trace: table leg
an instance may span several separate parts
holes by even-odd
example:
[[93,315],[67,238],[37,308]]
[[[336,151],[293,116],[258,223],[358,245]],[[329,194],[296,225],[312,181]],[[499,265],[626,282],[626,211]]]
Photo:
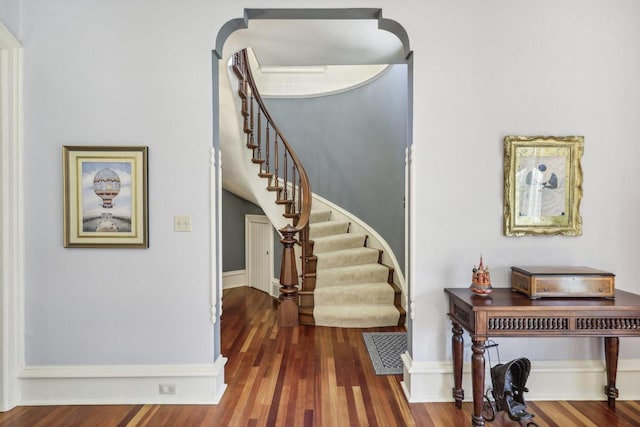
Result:
[[472,349],[473,353],[472,358],[472,378],[473,400],[473,405],[472,426],[485,426],[485,421],[482,414],[485,378],[485,359],[484,355],[485,349],[485,339],[480,339],[472,338]]
[[453,397],[455,400],[455,404],[457,408],[461,408],[464,397],[464,391],[462,388],[463,362],[463,329],[458,323],[454,322],[452,330],[453,334],[452,339],[453,370],[454,378],[454,386],[452,390]]
[[615,400],[618,396],[618,390],[615,386],[616,380],[618,359],[619,345],[619,337],[604,337],[605,351],[605,356],[607,376],[607,384],[604,388],[604,392],[608,399],[608,406],[615,409]]

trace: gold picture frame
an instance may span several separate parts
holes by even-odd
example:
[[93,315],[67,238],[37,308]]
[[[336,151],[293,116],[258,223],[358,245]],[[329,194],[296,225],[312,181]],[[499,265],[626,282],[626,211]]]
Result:
[[64,216],[64,247],[99,248],[145,248],[149,247],[148,236],[148,205],[147,168],[148,147],[136,146],[63,146]]
[[582,198],[582,176],[581,159],[584,149],[584,138],[580,136],[547,137],[539,136],[505,136],[504,141],[504,235],[509,236],[538,235],[557,235],[578,236],[582,234],[582,220],[578,209]]

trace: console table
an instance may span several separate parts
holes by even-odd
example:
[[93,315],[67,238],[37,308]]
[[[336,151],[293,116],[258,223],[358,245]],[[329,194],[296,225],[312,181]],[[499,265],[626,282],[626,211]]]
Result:
[[454,380],[453,396],[457,408],[461,408],[464,392],[462,388],[463,356],[463,328],[469,332],[472,340],[472,377],[473,405],[472,426],[484,426],[485,422],[482,413],[485,378],[485,342],[490,337],[604,337],[607,383],[603,388],[610,407],[614,407],[618,392],[615,386],[617,369],[619,336],[640,336],[640,296],[617,289],[614,300],[595,298],[567,298],[531,299],[508,288],[494,288],[490,296],[477,296],[467,288],[448,288],[444,290],[449,298],[449,316],[453,325],[452,347]]

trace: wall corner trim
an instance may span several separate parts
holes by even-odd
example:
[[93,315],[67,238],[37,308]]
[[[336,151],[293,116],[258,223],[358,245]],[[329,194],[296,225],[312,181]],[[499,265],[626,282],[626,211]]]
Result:
[[24,198],[23,180],[23,51],[20,44],[4,25],[0,23],[0,225],[0,269],[1,273],[0,278],[0,317],[0,411],[7,411],[17,405],[19,391],[16,376],[24,359],[24,249],[23,202]]

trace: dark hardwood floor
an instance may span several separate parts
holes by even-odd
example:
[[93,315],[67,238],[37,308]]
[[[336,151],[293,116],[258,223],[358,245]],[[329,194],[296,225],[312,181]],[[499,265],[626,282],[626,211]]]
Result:
[[[375,376],[361,334],[363,330],[300,326],[280,329],[277,325],[276,307],[271,298],[262,292],[247,288],[235,288],[224,292],[222,323],[222,353],[230,358],[224,372],[228,388],[219,405],[139,405],[91,406],[19,407],[0,415],[0,426],[29,427],[78,427],[207,426],[283,426],[287,427],[334,426],[470,426],[471,403],[465,402],[461,411],[456,409],[453,402],[408,404],[401,390],[402,375]],[[612,410],[603,402],[563,402],[528,402],[528,409],[536,415],[535,421],[541,426],[569,427],[578,426],[609,427],[640,426],[640,401],[618,401],[616,409]],[[503,411],[488,426],[518,426]],[[400,328],[385,328],[376,330],[392,331]]]

